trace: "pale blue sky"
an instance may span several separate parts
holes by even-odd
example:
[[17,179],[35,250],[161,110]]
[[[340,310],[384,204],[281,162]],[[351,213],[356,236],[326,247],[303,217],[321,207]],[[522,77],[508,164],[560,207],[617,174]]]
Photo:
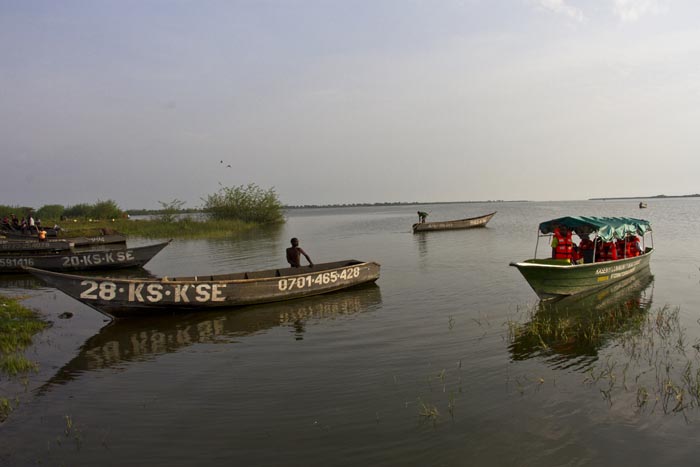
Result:
[[0,204],[73,204],[113,198],[124,209],[159,207],[158,201],[183,200],[192,208],[220,186],[252,183],[276,189],[285,204],[315,204],[393,201],[441,201],[505,199],[553,200],[698,192],[700,132],[700,2],[688,0],[485,0],[306,1],[106,0],[62,1],[0,0],[0,153],[4,183],[0,184]]

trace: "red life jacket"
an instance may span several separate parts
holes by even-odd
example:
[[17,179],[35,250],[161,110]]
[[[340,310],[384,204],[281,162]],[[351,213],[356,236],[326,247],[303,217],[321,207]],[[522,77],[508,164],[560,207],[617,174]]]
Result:
[[624,240],[620,240],[618,239],[615,244],[617,256],[618,260],[630,256],[628,251],[627,250],[626,243]]
[[630,236],[627,240],[627,244],[628,254],[629,257],[638,256],[641,254],[641,249],[640,249],[638,241],[639,241],[638,237],[634,236]]
[[594,248],[594,242],[589,239],[581,239],[579,246],[580,250],[593,250]]
[[571,232],[567,231],[566,236],[562,235],[559,229],[554,229],[554,235],[557,240],[557,245],[555,249],[555,259],[572,259],[572,249],[573,245]]
[[616,245],[612,242],[604,242],[601,249],[601,261],[609,261],[618,259],[617,250]]

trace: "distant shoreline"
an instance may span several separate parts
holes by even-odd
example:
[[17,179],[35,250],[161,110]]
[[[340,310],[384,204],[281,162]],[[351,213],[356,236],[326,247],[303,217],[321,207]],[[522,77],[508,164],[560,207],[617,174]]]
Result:
[[[402,206],[440,205],[455,204],[506,203],[544,202],[543,201],[521,200],[482,200],[480,201],[444,201],[422,202],[415,201],[411,202],[391,202],[357,203],[318,204],[293,205],[284,205],[283,209],[287,210],[315,208],[336,208],[359,207],[379,207]],[[665,195],[646,196],[614,197],[604,197],[588,198],[589,201],[626,200],[689,198],[700,197],[700,194],[680,195]],[[132,215],[156,215],[161,214],[162,210],[139,209],[131,210],[125,210]],[[179,214],[194,213],[202,213],[203,209],[184,209],[178,212]]]
[[469,203],[473,204],[480,203],[491,203],[514,202],[529,202],[526,200],[488,200],[484,201],[453,201],[431,202],[387,202],[365,203],[348,203],[338,204],[316,205],[290,205],[284,206],[284,209],[294,209],[317,208],[334,208],[357,207],[371,207],[394,206],[408,206],[425,205],[448,204],[465,204]]
[[647,196],[620,197],[607,197],[593,198],[589,198],[589,200],[620,200],[643,199],[658,199],[681,198],[687,198],[700,197],[700,194],[682,195],[665,195],[661,194],[663,195]]

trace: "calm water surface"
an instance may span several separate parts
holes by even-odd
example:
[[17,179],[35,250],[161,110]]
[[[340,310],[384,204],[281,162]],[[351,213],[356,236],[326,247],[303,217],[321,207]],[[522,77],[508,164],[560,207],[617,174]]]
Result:
[[[700,258],[693,235],[700,217],[700,200],[650,200],[648,209],[639,211],[636,200],[533,203],[472,203],[427,206],[430,222],[498,212],[486,229],[413,235],[409,228],[416,218],[415,206],[293,210],[283,228],[215,241],[175,241],[146,266],[150,273],[169,276],[253,270],[281,266],[290,237],[295,236],[316,263],[349,258],[378,261],[382,266],[380,280],[373,286],[298,301],[220,312],[107,322],[101,314],[23,276],[0,277],[0,293],[29,296],[25,302],[54,320],[53,328],[39,336],[29,356],[42,364],[20,395],[21,404],[0,429],[0,465],[46,465],[463,466],[470,465],[694,465],[700,453],[700,410],[689,389],[698,381],[700,329]],[[642,217],[653,222],[655,251],[649,272],[607,292],[552,310],[543,306],[510,261],[532,257],[537,223],[564,215],[608,215]],[[58,319],[63,312],[74,313],[71,319]],[[17,389],[6,381],[1,388]]]

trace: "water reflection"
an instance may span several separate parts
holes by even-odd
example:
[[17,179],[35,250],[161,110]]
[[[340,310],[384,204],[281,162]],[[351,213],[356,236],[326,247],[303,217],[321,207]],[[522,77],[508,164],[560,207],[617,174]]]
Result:
[[40,393],[48,391],[54,386],[64,384],[71,381],[84,372],[114,367],[126,362],[150,360],[159,355],[174,352],[197,343],[233,343],[238,338],[267,330],[279,326],[288,326],[294,330],[294,339],[301,340],[309,322],[374,311],[381,305],[380,288],[375,284],[368,284],[352,289],[298,300],[226,310],[167,316],[157,316],[126,320],[116,320],[101,329],[99,333],[87,340],[76,357],[66,364],[45,384],[39,389]]
[[548,363],[557,368],[571,368],[583,371],[596,361],[599,349],[613,336],[627,330],[640,329],[651,306],[653,291],[653,277],[648,267],[633,276],[595,293],[580,297],[569,297],[553,303],[540,302],[529,321],[524,324],[511,327],[509,351],[513,360],[524,360],[535,357],[543,357]]

